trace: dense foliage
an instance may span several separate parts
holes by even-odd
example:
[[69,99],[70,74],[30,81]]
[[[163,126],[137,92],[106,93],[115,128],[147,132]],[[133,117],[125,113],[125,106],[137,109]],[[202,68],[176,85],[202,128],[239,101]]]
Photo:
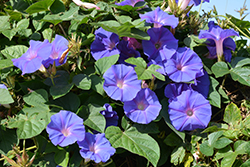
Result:
[[[156,0],[151,1],[147,0],[102,1],[84,2],[77,0],[10,0],[0,4],[0,127],[0,152],[2,156],[0,166],[26,167],[31,166],[61,166],[65,167],[84,166],[134,166],[138,167],[151,166],[227,166],[250,166],[250,48],[247,43],[250,38],[250,22],[245,20],[246,3],[239,11],[240,18],[229,15],[223,16],[217,14],[216,8],[208,12],[201,11],[202,3],[209,3],[209,0],[170,0],[166,1]],[[200,5],[200,11],[191,11],[192,7]]]

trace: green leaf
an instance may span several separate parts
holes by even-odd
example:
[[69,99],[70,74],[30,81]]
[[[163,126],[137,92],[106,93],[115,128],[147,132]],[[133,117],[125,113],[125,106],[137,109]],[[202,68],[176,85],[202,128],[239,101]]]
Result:
[[0,60],[0,70],[6,68],[14,66],[13,65],[13,63],[11,59],[4,59]]
[[73,77],[73,79],[72,83],[73,83],[79,88],[83,90],[89,90],[91,87],[91,81],[89,77],[87,75],[83,74],[79,74]]
[[235,68],[232,68],[230,71],[231,76],[233,80],[237,81],[244,85],[250,86],[250,68],[248,67],[249,68],[245,67],[239,67]]
[[176,147],[171,154],[171,163],[172,163],[176,166],[181,163],[183,162],[185,155],[185,148],[182,146],[178,147]]
[[143,133],[151,134],[160,133],[159,128],[155,122],[151,122],[151,123],[145,125],[143,124],[135,124],[132,126],[136,128],[138,132]]
[[63,167],[67,167],[69,160],[69,152],[66,152],[65,150],[61,150],[56,152],[54,157],[55,161],[58,165]]
[[22,19],[22,20],[18,22],[16,27],[17,31],[24,30],[22,29],[27,29],[29,26],[29,19]]
[[101,95],[104,95],[105,93],[103,87],[104,80],[103,78],[96,75],[92,75],[90,76],[91,82],[91,88]]
[[205,39],[199,39],[198,36],[192,35],[187,35],[189,36],[185,38],[183,42],[184,42],[185,45],[189,47],[193,50],[193,48],[202,44],[207,40]]
[[8,29],[10,29],[10,25],[9,20],[10,16],[0,16],[0,33]]
[[243,163],[240,167],[249,167],[250,165],[250,159],[249,159]]
[[210,85],[208,99],[211,105],[215,106],[219,108],[220,108],[221,102],[221,97],[219,93],[217,92],[216,88],[219,84],[219,82],[217,80],[210,76]]
[[[234,147],[235,153],[240,154],[245,154],[246,153],[246,148],[249,148],[249,145],[250,143],[246,141],[240,140],[239,140],[234,143]],[[247,151],[248,153],[249,151],[250,150]]]
[[218,140],[216,142],[214,146],[216,149],[221,149],[225,147],[231,143],[234,142],[229,139],[224,137],[222,138],[221,138]]
[[176,135],[177,134],[173,132],[171,133],[164,139],[164,143],[169,146],[180,146],[183,142],[180,138],[180,137]]
[[231,64],[232,68],[242,67],[246,65],[250,64],[250,58],[242,57],[236,57],[232,60]]
[[50,78],[47,78],[44,83],[50,86],[50,94],[54,97],[52,98],[56,99],[65,95],[71,90],[74,85],[73,83],[70,83],[70,77],[68,73],[69,72],[63,71],[57,71],[57,72],[54,78],[53,79],[55,85],[54,86]]
[[76,112],[78,109],[80,105],[80,100],[78,96],[72,92],[69,92],[69,93],[62,97],[58,98],[55,100],[51,101],[51,104],[53,104],[57,105],[61,107],[65,110],[70,110],[68,111]]
[[84,122],[84,126],[85,125],[99,132],[104,133],[105,128],[106,124],[106,121],[103,115],[99,113],[101,112],[100,111],[104,110],[105,109],[101,106],[89,104],[88,107],[89,113],[90,113],[88,117]]
[[218,160],[229,155],[229,154],[233,153],[233,151],[230,145],[227,146],[221,149],[219,149],[215,156],[215,159]]
[[[9,104],[14,102],[14,101],[8,90],[0,88],[0,96],[1,94],[0,99],[0,104]],[[1,59],[0,61],[1,63]]]
[[49,28],[45,29],[42,33],[44,39],[49,39],[49,41],[52,35],[53,31],[53,30]]
[[4,130],[2,126],[0,128],[0,153],[5,155],[9,152],[8,151],[12,150],[12,149],[14,145],[18,145],[18,140],[16,132],[16,130],[5,129]]
[[57,14],[63,12],[65,12],[65,7],[64,3],[60,0],[55,0],[53,4],[51,5],[50,9],[53,14]]
[[115,55],[113,55],[108,57],[104,57],[100,59],[98,59],[95,63],[95,69],[97,73],[97,74],[102,75],[100,74],[106,73],[104,72],[117,62],[119,58],[119,54]]
[[12,39],[16,34],[18,30],[16,29],[12,29],[10,30],[6,30],[2,31],[2,34],[6,37],[11,41]]
[[223,119],[224,121],[232,126],[237,125],[242,119],[241,112],[239,108],[238,108],[236,104],[232,103],[230,104],[226,107],[224,115],[224,119]]
[[46,127],[46,121],[42,119],[37,119],[37,116],[35,115],[28,117],[25,115],[19,114],[21,115],[17,115],[17,117],[13,119],[13,117],[10,121],[7,126],[7,127],[11,129],[13,128],[17,128],[17,134],[19,139],[26,139],[31,138],[40,134]]
[[136,58],[132,57],[127,59],[124,61],[130,64],[136,65],[136,67],[134,68],[137,74],[139,80],[141,80],[152,79],[153,75],[159,79],[163,81],[165,81],[165,77],[163,75],[156,71],[156,70],[160,68],[160,66],[152,64],[153,65],[150,65],[147,69],[147,65],[146,63],[143,59],[143,58],[140,57]]
[[41,107],[46,106],[48,106],[44,104],[47,100],[48,102],[48,96],[47,91],[43,89],[38,89],[40,90],[36,90],[30,93],[31,94],[26,94],[23,98],[24,101],[28,104],[32,106],[37,106]]
[[233,152],[227,155],[227,156],[222,159],[221,164],[222,167],[231,167],[233,164],[237,156],[237,154]]
[[214,73],[216,78],[221,77],[229,73],[229,70],[227,64],[224,62],[216,62],[212,67],[211,69],[213,73]]
[[118,127],[111,126],[106,129],[105,134],[108,139],[114,148],[123,148],[135,154],[137,154],[144,157],[150,161],[155,167],[160,157],[160,149],[157,143],[153,138],[146,134],[139,133],[135,128],[131,128],[123,132],[121,131],[119,127]]
[[49,11],[49,7],[52,5],[55,0],[43,0],[39,1],[33,4],[26,9],[26,12],[30,14],[37,13],[43,11]]
[[219,132],[214,132],[208,135],[208,143],[210,146],[214,146],[216,141],[219,140],[217,139],[223,135],[223,131],[217,131]]
[[213,149],[214,148],[210,146],[208,142],[209,141],[207,141],[203,142],[200,146],[200,149],[201,153],[207,156],[212,156],[214,152]]

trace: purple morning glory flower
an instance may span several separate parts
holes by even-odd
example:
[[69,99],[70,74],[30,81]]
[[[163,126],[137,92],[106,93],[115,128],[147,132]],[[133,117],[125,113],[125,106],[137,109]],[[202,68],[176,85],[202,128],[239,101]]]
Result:
[[[224,58],[226,62],[231,62],[232,54],[231,55],[231,50],[235,51],[236,45],[233,39],[229,37],[225,39],[223,43],[223,46]],[[216,45],[214,41],[215,40],[208,39],[206,43],[207,43],[207,47],[209,51],[209,56],[207,58],[213,59],[217,58]]]
[[196,91],[200,93],[206,98],[207,98],[209,91],[210,82],[209,77],[206,71],[204,70],[203,69],[204,73],[205,74],[198,76],[196,76],[195,83],[196,84],[190,84],[191,88]]
[[175,100],[170,103],[169,106],[168,113],[169,111],[169,117],[171,121],[173,126],[179,131],[188,130],[190,131],[199,128],[206,128],[211,118],[211,106],[209,103],[209,101],[204,98],[204,96],[197,92],[192,90],[186,90],[181,93],[181,95],[177,96]]
[[172,100],[176,99],[176,97],[180,95],[182,92],[187,90],[190,89],[188,84],[184,83],[170,83],[172,84],[168,84],[165,88],[164,93],[167,98],[169,98],[169,102],[174,101]]
[[121,40],[117,46],[117,50],[118,48],[120,52],[120,56],[118,61],[119,63],[129,65],[129,64],[125,62],[125,60],[131,57],[139,57],[141,56],[140,53],[133,48],[129,46],[129,42],[124,40]]
[[48,59],[49,55],[50,57],[51,47],[52,47],[48,40],[47,39],[43,42],[31,40],[30,41],[30,46],[26,53],[24,53],[21,57],[16,59],[12,59],[13,63],[13,65],[21,69],[22,71],[22,75],[26,74],[27,73],[32,73],[36,71],[41,67],[42,63],[42,61]]
[[156,119],[162,107],[158,100],[157,96],[156,95],[153,91],[148,88],[146,88],[140,90],[137,95],[133,100],[124,102],[124,106],[123,106],[126,116],[134,122],[136,122],[142,124],[147,124]]
[[178,48],[178,49],[171,59],[168,59],[165,66],[165,70],[169,77],[169,78],[175,82],[187,82],[191,81],[195,79],[197,74],[200,73],[203,66],[202,62],[199,56],[193,51],[189,48],[186,47],[182,48]]
[[205,38],[209,39],[214,40],[216,47],[216,51],[218,59],[218,61],[223,61],[223,44],[225,40],[226,39],[231,36],[239,36],[238,32],[237,32],[232,29],[228,29],[224,30],[220,27],[217,25],[215,25],[213,21],[210,21],[208,25],[209,26],[209,30],[201,30],[199,34],[199,39]]
[[154,23],[154,27],[156,28],[160,28],[162,26],[171,26],[173,28],[177,27],[178,23],[179,25],[178,17],[177,19],[174,15],[170,15],[162,10],[160,10],[162,9],[158,6],[154,11],[148,12],[145,14],[141,14],[139,15],[141,19],[142,20],[146,19],[146,22],[149,23]]
[[100,134],[92,134],[88,132],[87,132],[84,140],[80,141],[77,142],[80,148],[81,148],[80,153],[83,158],[88,158],[96,162],[96,163],[103,162],[107,162],[110,158],[116,151],[111,145],[109,141],[105,138],[105,134],[104,133]]
[[[51,63],[52,66],[54,61],[55,63],[56,64],[54,65],[59,66],[66,63],[68,52],[64,58],[62,57],[63,53],[67,51],[68,47],[68,40],[66,39],[62,36],[56,34],[54,41],[52,43],[52,47],[50,55],[48,59],[43,61],[44,62],[42,62],[45,67],[48,68]],[[62,62],[61,60],[60,62],[60,58],[63,58]]]
[[107,31],[100,27],[99,29],[95,31],[95,39],[91,45],[90,50],[91,48],[91,53],[95,60],[96,60],[100,59],[104,57],[107,57],[118,54],[121,52],[117,49],[117,45],[119,42],[119,37],[117,34],[110,32]]
[[103,87],[108,96],[115,100],[128,101],[132,100],[141,89],[141,82],[138,78],[136,72],[135,72],[133,67],[124,65],[125,64],[119,64],[117,65],[113,65],[104,73],[103,78],[105,79]]
[[[201,0],[190,0],[189,5],[190,7],[193,3],[196,7],[197,6],[201,3]],[[205,2],[209,2],[209,0],[203,0],[203,4]]]
[[176,40],[172,33],[166,28],[164,27],[160,27],[162,28],[152,28],[147,31],[150,37],[150,39],[149,41],[143,40],[142,43],[144,54],[147,55],[149,60],[151,59],[155,59],[160,56],[162,61],[167,59],[171,57],[174,54],[178,47],[178,40]]
[[85,128],[83,124],[83,119],[78,116],[74,113],[69,111],[63,110],[60,111],[60,112],[51,116],[51,121],[47,126],[46,130],[49,135],[49,137],[51,141],[55,146],[58,145],[62,147],[68,146],[68,145],[72,144],[78,140],[79,141],[83,140],[85,137]]
[[134,38],[126,37],[122,37],[123,40],[128,41],[128,46],[133,48],[134,50],[138,49],[142,49],[142,47],[141,43],[140,43]]
[[117,111],[113,111],[112,106],[107,103],[105,103],[103,107],[104,108],[106,109],[102,111],[99,112],[105,117],[106,121],[106,128],[109,126],[117,126],[118,124],[118,120],[119,118],[116,112]]
[[132,6],[134,7],[136,3],[140,2],[140,1],[144,2],[144,0],[125,0],[119,3],[114,3],[119,6],[123,6],[127,5]]

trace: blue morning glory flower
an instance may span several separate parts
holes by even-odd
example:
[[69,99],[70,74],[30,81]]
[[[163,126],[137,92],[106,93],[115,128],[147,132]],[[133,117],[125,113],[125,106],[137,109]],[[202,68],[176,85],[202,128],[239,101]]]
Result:
[[138,15],[140,16],[141,20],[146,20],[147,23],[154,23],[154,28],[158,28],[162,26],[171,26],[173,28],[177,27],[178,23],[179,25],[178,17],[177,19],[174,15],[170,15],[162,10],[161,9],[159,6],[153,11]]
[[74,113],[69,111],[63,110],[59,111],[61,112],[55,114],[51,116],[51,121],[47,126],[46,130],[52,143],[56,146],[58,145],[62,147],[68,146],[68,145],[72,144],[78,140],[79,141],[83,140],[85,137],[85,128],[83,124],[83,119],[78,116]]
[[169,102],[170,102],[176,99],[176,97],[180,95],[183,91],[190,89],[188,84],[184,83],[173,83],[169,84],[165,87],[164,92],[165,95],[168,99],[169,97]]
[[95,39],[92,43],[90,47],[92,56],[93,56],[95,60],[96,60],[100,59],[104,57],[107,57],[118,54],[121,52],[117,49],[117,45],[119,42],[119,37],[117,34],[110,32],[107,31],[102,28],[99,28],[99,29],[95,31]]
[[42,65],[42,61],[47,59],[49,58],[52,46],[47,39],[43,42],[31,40],[29,49],[19,58],[15,59],[12,59],[13,63],[13,65],[21,69],[22,71],[22,75],[26,74],[27,73],[32,73],[38,70]]
[[67,55],[63,58],[64,59],[60,61],[61,58],[64,52],[66,52],[68,48],[68,40],[66,39],[62,36],[56,34],[54,41],[52,43],[52,47],[50,55],[48,59],[43,61],[44,62],[42,62],[45,67],[48,68],[51,63],[52,66],[54,61],[55,63],[56,64],[54,65],[59,66],[66,63],[68,53],[65,54]]
[[207,98],[209,92],[210,82],[209,77],[206,71],[204,70],[203,69],[204,73],[203,71],[202,75],[197,75],[195,81],[194,79],[195,83],[194,84],[190,84],[191,88],[196,91],[200,93],[206,98]]
[[111,145],[109,141],[105,138],[105,134],[104,133],[100,134],[92,134],[88,132],[87,132],[84,140],[80,141],[77,142],[80,148],[81,148],[80,153],[81,156],[86,159],[87,158],[88,158],[96,162],[96,163],[103,162],[107,162],[110,158],[116,151]]
[[117,65],[113,65],[104,73],[103,78],[105,79],[103,87],[108,96],[115,100],[128,101],[132,100],[141,89],[141,82],[138,78],[136,73],[133,67],[124,65],[125,64],[119,64]]
[[[218,59],[218,61],[223,61],[223,56],[224,52],[223,48],[223,44],[225,40],[226,39],[231,36],[239,36],[238,32],[237,32],[232,29],[228,29],[224,30],[220,27],[217,25],[215,25],[213,21],[210,21],[208,25],[209,26],[209,30],[201,30],[199,34],[199,39],[205,38],[210,39],[214,41],[216,46],[216,51]],[[231,46],[231,42],[229,40],[230,44]]]
[[142,124],[147,124],[156,119],[162,107],[158,100],[158,99],[156,95],[153,91],[148,88],[144,88],[146,89],[141,89],[133,100],[124,102],[124,107],[123,105],[124,111],[126,116],[134,122],[136,122]]
[[170,102],[168,111],[169,113],[169,117],[171,121],[173,126],[178,130],[181,131],[188,130],[190,131],[199,128],[203,129],[207,127],[207,126],[210,121],[212,112],[211,111],[211,106],[209,103],[209,101],[204,98],[204,96],[197,92],[192,90],[185,90],[187,91],[183,91],[180,95],[175,98],[177,99]]
[[199,56],[193,51],[189,48],[186,47],[182,48],[178,48],[178,49],[171,59],[168,59],[165,66],[165,70],[169,77],[169,78],[175,82],[187,82],[191,81],[195,79],[197,74],[200,73],[203,66],[202,62]]
[[117,126],[118,124],[118,120],[119,118],[116,111],[113,111],[112,106],[107,103],[105,103],[103,107],[104,108],[106,109],[99,112],[105,117],[106,121],[106,128],[113,125],[113,126]]
[[125,60],[131,57],[141,57],[140,53],[134,49],[134,48],[130,46],[128,41],[122,40],[121,40],[117,46],[117,48],[120,52],[120,56],[118,61],[119,63],[129,65],[129,64],[125,62]]
[[[231,55],[231,50],[234,51],[236,47],[236,45],[233,39],[229,37],[225,39],[223,43],[223,46],[224,58],[226,62],[231,62],[232,54]],[[214,41],[215,40],[207,39],[207,42],[206,42],[208,50],[209,50],[209,54],[207,58],[212,59],[213,59],[217,58],[216,45]]]
[[125,0],[119,3],[114,3],[119,6],[123,6],[127,5],[132,6],[134,7],[136,3],[140,2],[140,1],[144,2],[144,0]]
[[164,27],[160,27],[162,28],[151,28],[147,31],[148,35],[149,33],[150,39],[149,41],[143,40],[142,43],[144,54],[147,55],[149,60],[151,59],[155,59],[160,56],[162,61],[167,59],[171,57],[174,54],[178,47],[178,41],[168,29]]

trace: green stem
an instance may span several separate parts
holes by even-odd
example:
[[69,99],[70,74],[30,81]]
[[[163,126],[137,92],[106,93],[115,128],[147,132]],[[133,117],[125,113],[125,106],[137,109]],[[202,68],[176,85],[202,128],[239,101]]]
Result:
[[203,1],[204,0],[201,0],[201,1],[198,13],[196,17],[199,18],[199,16],[201,9]]

